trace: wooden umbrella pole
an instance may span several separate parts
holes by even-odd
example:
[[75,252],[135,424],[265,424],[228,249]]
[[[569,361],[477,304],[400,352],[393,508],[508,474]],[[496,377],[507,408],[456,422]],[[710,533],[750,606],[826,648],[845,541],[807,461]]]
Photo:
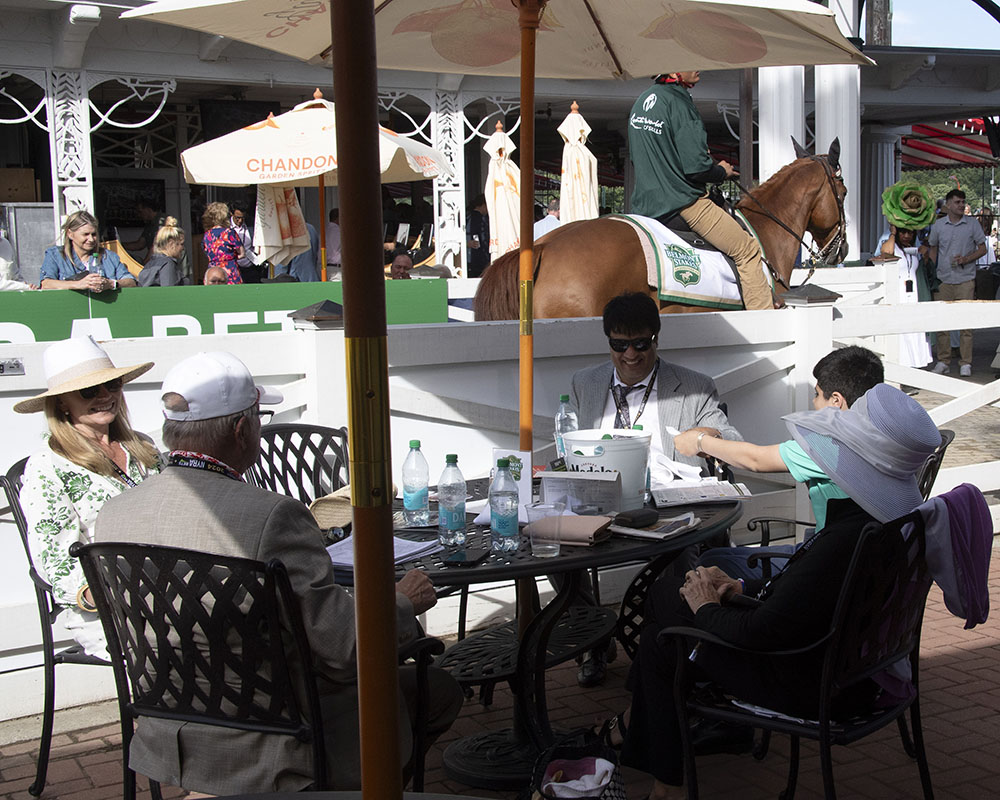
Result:
[[382,229],[374,14],[372,5],[360,2],[331,2],[333,81],[339,119],[351,122],[337,126],[337,153],[350,154],[338,164],[338,181],[341,188],[343,299],[347,364],[351,483],[355,569],[355,614],[357,641],[362,790],[366,800],[394,800],[402,796],[402,775],[400,771],[396,613],[392,531],[386,310],[382,257]]
[[534,113],[535,49],[537,31],[542,4],[541,0],[521,0],[519,10],[519,22],[521,34],[521,64],[520,87],[521,99],[520,174],[521,178],[520,207],[519,294],[520,299],[519,350],[519,444],[521,450],[529,451],[533,449],[533,248],[534,130],[535,126]]
[[324,175],[320,174],[318,178],[319,203],[320,219],[320,228],[319,232],[320,240],[321,272],[321,282],[327,282],[327,266],[326,217],[325,182]]
[[[519,446],[522,451],[533,452],[533,260],[534,128],[534,95],[536,34],[543,0],[520,0],[519,21],[521,36],[521,65],[520,86],[521,98],[520,175],[521,179],[520,202],[519,296],[520,300],[519,345]],[[534,579],[520,579],[518,583],[518,620],[519,636],[523,634],[534,616],[536,589]]]

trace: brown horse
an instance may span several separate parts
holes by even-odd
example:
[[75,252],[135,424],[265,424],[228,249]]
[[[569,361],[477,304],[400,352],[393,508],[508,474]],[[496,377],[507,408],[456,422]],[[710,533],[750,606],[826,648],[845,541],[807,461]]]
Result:
[[[610,217],[564,224],[539,239],[534,246],[533,317],[538,318],[600,316],[608,300],[626,291],[642,291],[657,299],[656,289],[648,286],[646,266],[638,236],[629,225]],[[777,281],[779,294],[786,290],[804,232],[808,230],[820,249],[814,254],[817,261],[841,262],[846,257],[845,224],[843,199],[847,192],[839,171],[839,142],[834,140],[827,155],[811,156],[796,144],[797,160],[784,167],[760,187],[744,195],[737,205],[756,231]],[[518,252],[511,252],[495,260],[483,274],[473,303],[476,320],[517,319],[518,315]],[[661,313],[713,310],[699,306],[661,303]]]

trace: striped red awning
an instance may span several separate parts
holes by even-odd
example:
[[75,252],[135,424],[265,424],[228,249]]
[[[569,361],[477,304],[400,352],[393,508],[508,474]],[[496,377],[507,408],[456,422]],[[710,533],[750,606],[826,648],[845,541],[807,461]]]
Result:
[[993,166],[999,163],[992,155],[982,118],[943,122],[942,123],[913,125],[911,134],[902,136],[902,164],[904,169],[920,169],[949,168],[957,166]]

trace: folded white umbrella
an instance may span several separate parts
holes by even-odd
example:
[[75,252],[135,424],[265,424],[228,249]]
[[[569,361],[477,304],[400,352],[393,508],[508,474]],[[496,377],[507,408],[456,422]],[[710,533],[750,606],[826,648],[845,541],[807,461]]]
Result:
[[259,185],[253,245],[261,261],[267,260],[283,265],[295,256],[308,250],[311,246],[308,231],[294,188],[263,185]]
[[575,100],[571,106],[571,111],[557,129],[565,144],[563,152],[560,197],[560,220],[564,223],[592,219],[599,215],[598,194],[597,159],[585,145],[591,129],[578,109],[578,105]]
[[510,155],[517,147],[497,122],[497,129],[486,142],[484,149],[490,156],[485,193],[491,233],[489,250],[492,260],[520,247],[520,170],[511,160]]

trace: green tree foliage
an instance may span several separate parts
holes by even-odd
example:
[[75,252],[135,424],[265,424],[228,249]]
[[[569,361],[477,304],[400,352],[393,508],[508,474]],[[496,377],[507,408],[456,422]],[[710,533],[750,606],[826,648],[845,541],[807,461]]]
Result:
[[935,200],[942,198],[951,190],[956,188],[956,181],[950,177],[955,176],[961,185],[960,187],[966,194],[967,202],[975,213],[985,206],[996,211],[996,203],[990,197],[993,168],[969,166],[970,167],[932,169],[924,170],[907,170],[904,174],[904,179],[924,186]]

